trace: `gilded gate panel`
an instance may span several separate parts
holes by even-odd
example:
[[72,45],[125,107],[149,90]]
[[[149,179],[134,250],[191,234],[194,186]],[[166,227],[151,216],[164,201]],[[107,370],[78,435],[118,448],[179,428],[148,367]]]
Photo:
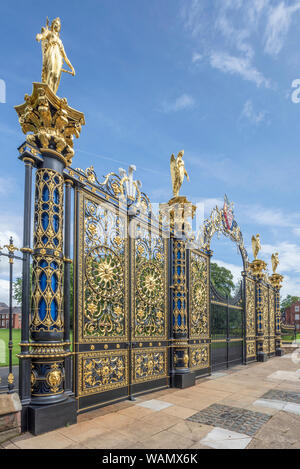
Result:
[[190,338],[209,338],[209,258],[200,252],[191,251],[190,264]]
[[[189,323],[190,339],[196,339],[198,340],[209,339],[210,332],[209,321],[209,257],[200,251],[192,251],[190,253],[189,287]],[[189,361],[191,369],[198,370],[208,368],[210,365],[210,347],[209,343],[197,343],[189,346]]]
[[128,351],[122,350],[123,351],[98,352],[82,353],[79,355],[78,366],[78,378],[79,386],[78,395],[83,396],[91,394],[98,393],[123,387],[128,386]]
[[210,365],[210,361],[209,344],[199,344],[195,345],[191,345],[190,348],[190,367],[193,369],[197,369],[208,368]]
[[255,337],[256,333],[255,310],[255,283],[252,279],[248,278],[245,279],[246,283],[246,336],[249,337]]
[[138,383],[153,380],[155,380],[166,377],[167,373],[167,351],[166,347],[162,348],[140,349],[134,349],[132,352],[132,366],[133,382]]
[[136,221],[134,228],[135,238],[132,243],[132,274],[134,271],[134,277],[131,282],[132,294],[132,327],[134,339],[143,341],[148,340],[163,339],[167,339],[168,329],[168,291],[167,287],[168,283],[168,252],[167,241],[157,232],[151,227]]
[[275,293],[273,289],[270,289],[269,292],[269,353],[275,353]]
[[245,277],[246,299],[246,357],[247,359],[251,358],[256,357],[256,339],[255,341],[256,333],[256,322],[255,317],[256,313],[255,298],[255,282],[251,279],[249,277]]
[[127,217],[112,206],[103,201],[90,195],[81,193],[80,197],[79,248],[79,311],[83,313],[78,315],[79,337],[79,342],[95,342],[126,341],[128,337],[128,256],[127,233]]
[[267,286],[263,285],[260,286],[261,292],[262,304],[262,308],[263,321],[262,319],[263,327],[264,338],[263,345],[263,350],[265,353],[269,353],[269,290]]

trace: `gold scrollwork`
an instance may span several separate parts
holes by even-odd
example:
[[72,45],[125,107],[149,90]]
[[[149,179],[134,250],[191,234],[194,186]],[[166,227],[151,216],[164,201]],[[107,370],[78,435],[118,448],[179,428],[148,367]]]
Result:
[[190,338],[205,338],[209,336],[209,269],[208,265],[209,265],[208,257],[199,252],[191,251],[190,264]]
[[256,342],[254,341],[246,341],[246,357],[248,358],[255,357],[256,355]]
[[39,169],[36,174],[35,215],[36,213],[34,240],[34,249],[51,249],[60,252],[62,251],[63,234],[63,185],[64,181],[62,176],[55,171],[48,169]]
[[200,369],[209,367],[209,345],[207,344],[198,344],[190,347],[190,367],[196,369]]
[[60,388],[61,384],[63,380],[63,376],[62,372],[57,363],[55,363],[51,366],[51,370],[47,373],[46,377],[46,381],[49,386],[51,391],[55,394]]
[[139,382],[162,378],[167,375],[167,364],[166,349],[152,349],[149,352],[144,349],[142,350],[134,350],[132,354],[133,370],[133,382]]
[[126,340],[127,334],[127,327],[128,289],[127,282],[128,250],[126,240],[126,219],[124,215],[118,212],[111,206],[97,198],[80,193],[80,212],[79,231],[80,241],[79,264],[79,304],[83,306],[83,315],[79,314],[79,333],[82,341],[97,341]]
[[92,352],[79,355],[78,373],[79,387],[80,385],[79,394],[80,396],[98,392],[102,392],[126,386],[128,385],[128,351],[112,351],[110,352]]
[[246,283],[246,336],[249,337],[254,336],[256,335],[255,326],[255,285],[254,281],[246,277],[245,281]]
[[134,267],[135,279],[132,283],[133,326],[134,334],[137,339],[146,338],[165,338],[167,333],[167,295],[165,294],[167,282],[167,247],[166,243],[160,235],[153,230],[151,231],[146,227],[139,223],[135,224],[135,234],[134,249],[132,250]]

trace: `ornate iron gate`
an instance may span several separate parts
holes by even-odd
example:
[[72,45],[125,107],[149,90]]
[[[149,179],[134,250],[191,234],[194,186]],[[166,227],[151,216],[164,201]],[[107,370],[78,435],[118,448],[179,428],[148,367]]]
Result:
[[189,257],[189,326],[190,348],[190,366],[197,377],[205,373],[209,373],[211,368],[210,357],[210,337],[209,304],[209,289],[210,267],[210,256],[199,250],[191,250]]
[[212,368],[216,370],[232,366],[243,363],[244,357],[244,309],[242,293],[242,285],[235,298],[223,297],[211,284],[210,288],[211,296],[211,323],[212,345]]
[[75,324],[74,347],[75,351],[74,382],[78,411],[113,401],[151,389],[168,385],[168,341],[169,335],[168,314],[168,240],[164,239],[161,227],[141,211],[132,210],[127,213],[127,203],[122,204],[116,196],[121,188],[119,176],[115,176],[113,181],[109,178],[102,192],[88,187],[76,189],[75,257]]

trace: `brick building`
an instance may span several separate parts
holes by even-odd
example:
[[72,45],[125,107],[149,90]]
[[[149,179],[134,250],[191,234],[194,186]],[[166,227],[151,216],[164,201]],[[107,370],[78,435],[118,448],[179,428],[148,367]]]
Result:
[[[9,327],[9,308],[7,304],[0,302],[0,329],[7,328]],[[13,328],[16,329],[20,329],[21,327],[21,308],[19,307],[13,307],[13,311],[12,309],[13,315]]]
[[300,331],[300,301],[296,301],[289,307],[285,309],[284,315],[285,319],[285,323],[289,325],[293,325],[296,324],[296,329]]

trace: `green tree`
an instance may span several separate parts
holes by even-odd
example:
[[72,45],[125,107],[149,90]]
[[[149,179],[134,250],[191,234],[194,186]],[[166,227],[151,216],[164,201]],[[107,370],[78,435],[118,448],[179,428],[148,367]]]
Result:
[[235,289],[235,285],[233,281],[233,276],[230,270],[227,269],[223,267],[221,267],[216,263],[211,263],[211,279],[212,283],[217,290],[224,296],[228,295],[229,296],[230,296],[232,291]]
[[281,299],[281,312],[283,312],[295,302],[300,301],[300,297],[296,296],[288,295],[285,297],[287,298]]

